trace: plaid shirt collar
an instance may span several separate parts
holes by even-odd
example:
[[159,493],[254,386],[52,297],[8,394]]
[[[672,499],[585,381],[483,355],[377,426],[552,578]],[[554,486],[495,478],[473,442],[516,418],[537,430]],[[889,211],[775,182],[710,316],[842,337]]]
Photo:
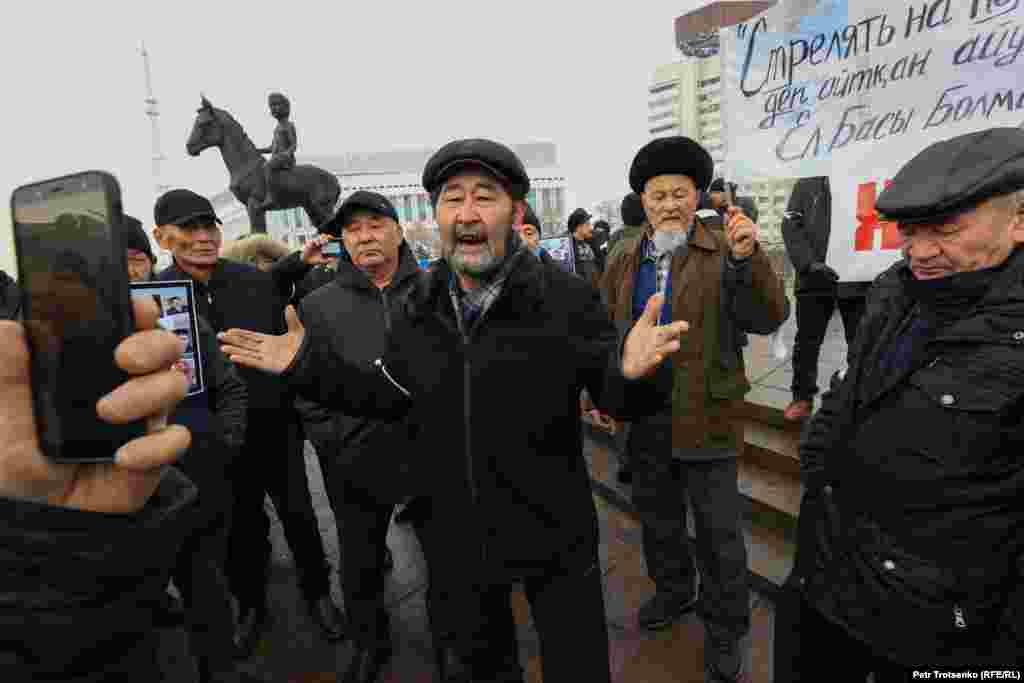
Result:
[[[641,264],[648,261],[655,263],[657,280],[657,291],[661,292],[665,290],[673,256],[675,252],[669,251],[659,252],[653,238],[653,231],[649,230],[641,240],[640,251]],[[693,222],[687,233],[687,240],[675,250],[685,252],[688,247],[688,242],[693,239],[697,224]]]
[[449,291],[459,324],[460,330],[467,335],[474,329],[500,295],[509,276],[526,250],[526,246],[517,233],[513,232],[510,241],[510,252],[497,272],[479,287],[466,291],[461,286],[453,270],[449,275]]

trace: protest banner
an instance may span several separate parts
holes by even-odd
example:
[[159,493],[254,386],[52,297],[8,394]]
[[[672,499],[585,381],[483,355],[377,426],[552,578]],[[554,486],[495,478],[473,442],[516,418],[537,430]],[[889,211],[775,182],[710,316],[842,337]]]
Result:
[[[977,130],[1024,124],[1024,0],[795,0],[780,4],[722,33],[723,111],[730,177],[746,182],[759,178],[829,176],[833,195],[832,220],[827,260],[845,282],[870,280],[901,257],[901,242],[895,224],[880,221],[873,205],[877,196],[903,164],[932,143]],[[945,181],[937,169],[936,183]]]

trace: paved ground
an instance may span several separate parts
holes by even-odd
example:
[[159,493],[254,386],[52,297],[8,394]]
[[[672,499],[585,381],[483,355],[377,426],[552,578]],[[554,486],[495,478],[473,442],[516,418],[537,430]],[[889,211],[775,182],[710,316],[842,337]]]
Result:
[[[658,683],[701,683],[703,660],[703,629],[697,617],[691,616],[670,630],[652,635],[637,628],[636,611],[654,589],[643,567],[639,526],[634,519],[595,495],[602,533],[602,561],[611,646],[611,665],[615,682]],[[351,653],[351,643],[332,645],[322,640],[306,613],[296,585],[291,559],[276,519],[273,526],[274,554],[270,593],[273,623],[253,658],[245,663],[244,670],[265,680],[286,683],[326,683],[338,680],[337,672],[343,668]],[[427,572],[413,531],[393,523],[388,540],[397,566],[390,579],[390,597],[396,654],[385,680],[391,682],[425,683],[434,680],[429,631],[427,627],[424,598]],[[752,593],[754,624],[752,633],[754,682],[770,682],[771,604]],[[339,551],[334,524],[315,459],[307,452],[307,466],[324,541],[332,565],[337,566]],[[529,683],[541,682],[537,639],[529,618],[529,609],[522,595],[515,595],[514,604],[520,631],[521,656]],[[165,656],[169,668],[183,675],[184,636],[179,632],[169,632],[165,639]],[[336,576],[333,588],[336,600],[342,604]]]

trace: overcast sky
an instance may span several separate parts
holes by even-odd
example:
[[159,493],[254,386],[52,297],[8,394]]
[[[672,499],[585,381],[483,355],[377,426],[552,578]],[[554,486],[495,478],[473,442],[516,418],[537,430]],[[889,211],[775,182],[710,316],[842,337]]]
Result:
[[121,182],[126,210],[151,223],[153,194],[149,121],[144,112],[144,77],[139,45],[143,39],[151,56],[155,93],[160,102],[164,182],[210,194],[225,189],[228,177],[216,149],[192,159],[183,150],[202,91],[217,106],[232,112],[258,145],[269,144],[274,124],[265,104],[268,91],[279,89],[291,97],[302,155],[384,150],[395,147],[439,145],[458,137],[484,136],[510,143],[544,139],[556,142],[562,168],[580,205],[626,194],[628,163],[647,138],[647,87],[655,66],[676,58],[672,22],[677,15],[708,3],[697,0],[597,3],[522,0],[517,2],[387,2],[325,3],[296,0],[271,4],[215,1],[135,2],[94,2],[18,3],[5,11],[5,35],[0,44],[0,65],[8,97],[2,113],[5,153],[0,178],[5,204],[16,185],[90,167],[111,170]]

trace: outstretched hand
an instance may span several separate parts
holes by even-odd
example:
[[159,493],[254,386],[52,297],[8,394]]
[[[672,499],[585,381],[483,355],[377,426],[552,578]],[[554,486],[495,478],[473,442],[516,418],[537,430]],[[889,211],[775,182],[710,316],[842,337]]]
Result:
[[158,312],[154,302],[147,297],[133,300],[135,319],[139,331],[122,341],[115,351],[115,360],[122,369],[134,376],[98,402],[95,410],[102,419],[115,425],[146,418],[148,434],[128,442],[117,451],[114,463],[86,464],[55,463],[46,457],[40,448],[33,408],[29,350],[22,325],[12,322],[0,322],[0,431],[5,441],[0,447],[0,496],[32,500],[57,506],[109,513],[131,513],[142,509],[159,484],[163,466],[172,463],[190,444],[190,433],[181,425],[166,425],[167,418],[177,403],[185,397],[189,384],[184,374],[171,368],[183,353],[183,343],[173,334],[157,327]]
[[667,325],[658,325],[664,301],[664,295],[659,293],[651,296],[648,301],[644,312],[633,327],[625,342],[622,361],[623,375],[628,379],[637,379],[648,375],[655,371],[670,354],[680,350],[680,337],[690,329],[686,321],[677,321]]
[[305,329],[293,305],[286,308],[287,333],[280,335],[271,335],[233,328],[218,334],[223,354],[233,363],[275,374],[281,374],[289,367],[298,353],[305,335]]

